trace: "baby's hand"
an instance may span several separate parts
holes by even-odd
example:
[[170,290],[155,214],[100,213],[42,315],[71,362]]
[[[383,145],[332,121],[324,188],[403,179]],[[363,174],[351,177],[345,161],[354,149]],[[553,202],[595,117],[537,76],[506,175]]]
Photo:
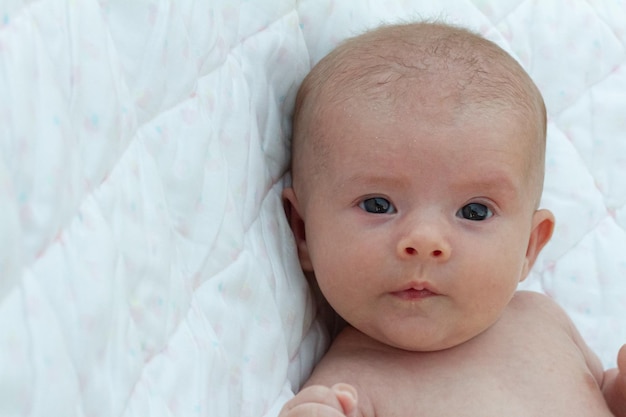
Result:
[[619,350],[617,361],[617,369],[614,369],[607,371],[608,380],[604,392],[607,403],[614,415],[618,417],[626,417],[626,344]]
[[624,402],[625,409],[626,407],[626,344],[622,346],[622,347],[618,353],[617,363],[618,365],[618,374],[616,378],[616,385],[619,392],[621,392],[621,396]]
[[317,385],[310,386],[299,392],[294,398],[287,402],[281,411],[279,417],[300,417],[305,416],[328,417],[357,417],[357,398],[356,389],[349,384],[339,383],[329,388],[325,386]]

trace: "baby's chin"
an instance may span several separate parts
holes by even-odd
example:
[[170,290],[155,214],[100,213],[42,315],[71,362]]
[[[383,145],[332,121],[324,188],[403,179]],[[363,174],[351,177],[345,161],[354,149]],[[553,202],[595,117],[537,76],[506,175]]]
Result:
[[450,349],[463,344],[471,339],[463,339],[465,340],[451,341],[435,341],[421,340],[417,342],[412,340],[407,342],[403,340],[399,341],[391,341],[377,340],[381,343],[386,344],[397,349],[413,352],[432,352]]

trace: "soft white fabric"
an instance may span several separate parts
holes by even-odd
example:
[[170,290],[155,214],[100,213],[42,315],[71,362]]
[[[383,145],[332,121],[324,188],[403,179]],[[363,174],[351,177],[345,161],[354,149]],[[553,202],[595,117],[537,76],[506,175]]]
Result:
[[310,67],[342,39],[383,22],[436,18],[474,28],[502,45],[524,64],[545,95],[550,121],[544,206],[552,208],[558,220],[555,235],[524,286],[548,293],[565,307],[606,366],[614,365],[616,351],[626,338],[626,5],[621,1],[425,0],[334,1],[330,0],[100,0],[0,0],[0,416],[272,416],[293,395],[329,342],[315,316],[314,305],[298,265],[288,226],[282,214],[280,191],[289,153],[289,118],[297,86]]

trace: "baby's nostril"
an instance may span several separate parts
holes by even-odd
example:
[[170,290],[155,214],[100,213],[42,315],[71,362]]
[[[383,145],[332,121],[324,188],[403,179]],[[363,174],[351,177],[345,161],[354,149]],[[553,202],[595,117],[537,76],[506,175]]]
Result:
[[442,255],[442,251],[440,250],[434,250],[432,253],[432,254],[434,257],[438,257]]
[[418,252],[413,248],[410,247],[406,248],[406,250],[407,254],[412,255],[416,254]]

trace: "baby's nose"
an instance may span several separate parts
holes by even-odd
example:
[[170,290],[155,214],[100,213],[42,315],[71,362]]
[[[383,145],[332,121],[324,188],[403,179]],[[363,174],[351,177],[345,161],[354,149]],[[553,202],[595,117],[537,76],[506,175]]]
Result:
[[425,227],[412,230],[400,239],[398,246],[398,255],[404,259],[412,259],[419,258],[423,260],[429,260],[444,261],[450,258],[451,252],[451,247],[449,243],[442,233],[437,229],[433,227]]

